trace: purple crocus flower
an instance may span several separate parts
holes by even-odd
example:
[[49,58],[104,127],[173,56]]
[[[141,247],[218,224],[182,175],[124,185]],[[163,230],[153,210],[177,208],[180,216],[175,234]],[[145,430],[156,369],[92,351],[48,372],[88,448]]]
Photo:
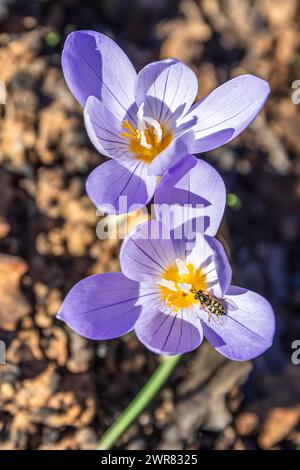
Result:
[[193,105],[198,89],[198,79],[191,69],[176,59],[169,59],[150,63],[137,74],[129,59],[116,43],[106,36],[95,31],[78,31],[70,34],[66,41],[62,56],[63,72],[68,85],[74,96],[84,108],[85,125],[89,136],[98,151],[111,159],[95,169],[90,175],[87,181],[87,192],[97,208],[110,212],[117,213],[123,212],[118,203],[120,196],[127,196],[128,206],[140,207],[150,202],[155,190],[158,176],[162,176],[166,170],[184,159],[188,153],[199,153],[209,151],[225,144],[237,136],[250,124],[262,107],[269,93],[269,86],[266,81],[251,75],[241,75],[220,86],[199,102]]
[[125,240],[122,246],[120,256],[122,272],[92,275],[81,281],[72,288],[63,303],[58,316],[80,335],[96,340],[106,340],[121,336],[133,330],[144,345],[155,353],[170,355],[186,353],[198,347],[205,336],[214,348],[226,357],[235,360],[248,360],[261,354],[271,346],[275,327],[273,310],[270,304],[261,296],[248,290],[231,285],[231,269],[223,248],[219,241],[209,235],[194,234],[188,221],[172,230],[160,220],[152,220],[137,227]]

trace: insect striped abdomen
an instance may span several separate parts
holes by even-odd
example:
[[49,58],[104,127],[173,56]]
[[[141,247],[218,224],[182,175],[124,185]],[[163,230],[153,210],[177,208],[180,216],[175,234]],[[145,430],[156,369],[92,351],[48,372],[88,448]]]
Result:
[[224,315],[225,313],[224,307],[215,299],[209,298],[205,303],[205,304],[210,312],[216,315]]

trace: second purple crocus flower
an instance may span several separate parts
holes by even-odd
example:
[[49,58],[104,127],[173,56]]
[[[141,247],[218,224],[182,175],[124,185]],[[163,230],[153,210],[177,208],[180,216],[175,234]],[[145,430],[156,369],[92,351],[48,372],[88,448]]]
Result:
[[[159,185],[156,195],[157,202],[165,203],[166,209],[174,196],[183,203],[197,203],[185,219],[181,212],[171,222],[157,209],[157,219],[138,226],[124,241],[121,249],[120,258],[122,272],[98,274],[83,279],[71,289],[61,307],[58,317],[81,335],[97,341],[115,338],[134,330],[139,339],[153,352],[170,355],[188,352],[199,346],[205,336],[215,349],[227,357],[236,360],[250,359],[262,353],[271,346],[274,333],[274,314],[271,306],[264,298],[254,292],[231,285],[231,269],[223,248],[219,241],[209,235],[217,232],[222,218],[225,202],[225,190],[223,180],[210,165],[189,155],[183,168],[171,170],[165,175]],[[207,310],[204,297],[194,298],[198,292],[218,303]],[[223,310],[224,315],[217,315],[216,306]],[[201,200],[203,206],[197,207]],[[160,186],[166,190],[161,192]]]
[[126,55],[115,42],[103,34],[92,31],[78,31],[70,34],[66,41],[62,57],[63,70],[67,82],[74,96],[84,108],[85,124],[89,137],[99,152],[112,159],[95,169],[90,175],[87,182],[87,191],[94,204],[100,209],[108,210],[108,204],[112,207],[111,212],[120,213],[119,196],[127,196],[129,206],[143,206],[151,200],[155,190],[158,176],[162,176],[168,169],[182,161],[187,154],[205,152],[225,144],[237,136],[250,124],[262,107],[269,93],[269,86],[266,81],[251,75],[242,75],[231,80],[220,86],[199,102],[193,105],[198,89],[198,79],[191,69],[176,59],[169,59],[150,63],[137,74],[133,66]]
[[[93,275],[79,282],[68,294],[59,312],[59,318],[65,321],[76,332],[87,338],[101,340],[115,338],[134,330],[142,343],[153,352],[166,355],[184,354],[200,346],[204,335],[215,349],[228,358],[235,360],[248,360],[261,354],[271,346],[275,328],[272,306],[261,296],[248,290],[231,285],[231,269],[222,246],[215,238],[192,233],[189,222],[182,225],[180,231],[169,230],[160,220],[152,220],[136,228],[132,234],[124,241],[120,256],[122,272]],[[207,309],[205,302],[208,297],[215,303]],[[197,293],[201,293],[201,301],[195,297]]]

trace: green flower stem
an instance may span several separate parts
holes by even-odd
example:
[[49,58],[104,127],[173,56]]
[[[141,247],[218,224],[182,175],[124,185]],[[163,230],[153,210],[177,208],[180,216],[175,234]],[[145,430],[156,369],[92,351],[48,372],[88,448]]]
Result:
[[174,370],[181,357],[179,354],[175,356],[168,356],[163,358],[162,362],[158,367],[145,385],[134,399],[118,418],[103,435],[100,440],[97,450],[107,450],[111,449],[118,439],[134,421],[157,394],[160,389]]

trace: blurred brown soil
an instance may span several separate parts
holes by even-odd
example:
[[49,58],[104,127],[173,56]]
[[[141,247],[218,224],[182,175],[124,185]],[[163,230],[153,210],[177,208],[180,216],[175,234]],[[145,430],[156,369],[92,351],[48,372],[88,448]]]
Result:
[[117,446],[124,449],[293,449],[300,444],[299,411],[299,369],[291,363],[291,342],[300,337],[299,305],[300,301],[299,240],[300,181],[299,177],[300,127],[299,107],[291,102],[292,82],[300,77],[299,1],[293,0],[196,0],[74,1],[31,2],[8,0],[0,2],[0,79],[7,85],[7,102],[1,109],[0,130],[0,337],[7,345],[6,365],[0,365],[0,449],[94,449],[98,438],[134,396],[155,368],[158,360],[141,345],[133,334],[111,342],[95,343],[80,337],[55,318],[62,299],[75,282],[92,273],[118,270],[118,240],[97,240],[96,226],[100,219],[85,193],[84,182],[91,169],[104,160],[90,144],[83,126],[82,112],[65,85],[60,66],[60,54],[64,39],[70,30],[91,28],[110,34],[127,52],[138,69],[159,57],[177,57],[190,65],[199,78],[199,99],[225,80],[242,73],[254,73],[270,81],[272,93],[264,111],[244,134],[225,147],[203,156],[223,174],[229,192],[235,197],[227,208],[226,218],[231,237],[235,282],[270,297],[277,314],[277,334],[274,347],[262,357],[251,363],[228,362],[205,344],[197,351],[184,357],[171,379],[151,405],[121,439]]

